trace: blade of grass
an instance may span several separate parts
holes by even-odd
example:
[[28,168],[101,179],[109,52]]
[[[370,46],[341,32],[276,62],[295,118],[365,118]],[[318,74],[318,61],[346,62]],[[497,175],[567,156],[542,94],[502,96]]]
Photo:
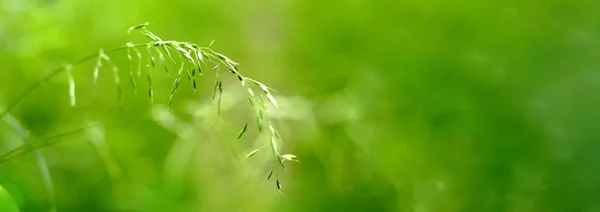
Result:
[[120,177],[120,173],[118,165],[111,155],[111,153],[106,141],[104,134],[103,127],[95,125],[97,126],[92,126],[86,129],[87,137],[89,137],[89,141],[92,145],[96,151],[98,155],[103,162],[105,166],[107,173],[113,181],[118,179]]
[[[31,150],[36,158],[36,162],[40,171],[42,178],[48,197],[50,201],[50,211],[56,211],[56,201],[53,181],[46,161],[42,154],[37,150]],[[32,137],[28,131],[9,113],[2,119],[8,124],[8,125],[12,127],[15,132],[20,136],[23,141],[24,145],[28,145],[31,143]]]

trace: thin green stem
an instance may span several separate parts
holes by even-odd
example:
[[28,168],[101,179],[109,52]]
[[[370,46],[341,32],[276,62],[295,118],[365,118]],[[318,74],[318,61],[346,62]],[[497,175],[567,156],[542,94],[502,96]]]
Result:
[[24,144],[0,155],[0,164],[6,162],[24,155],[36,150],[39,149],[56,144],[59,142],[64,140],[64,138],[83,132],[89,128],[98,125],[103,124],[103,122],[100,122],[83,127],[46,138],[38,139],[37,138],[38,142]]

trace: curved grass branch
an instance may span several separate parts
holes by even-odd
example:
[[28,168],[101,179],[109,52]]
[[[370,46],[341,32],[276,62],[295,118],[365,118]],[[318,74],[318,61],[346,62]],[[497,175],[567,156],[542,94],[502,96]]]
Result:
[[[33,84],[25,90],[10,104],[6,108],[1,114],[0,112],[0,118],[2,118],[9,113],[14,109],[26,98],[34,91],[36,90],[44,84],[55,78],[61,74],[69,70],[69,67],[75,66],[86,62],[99,57],[102,53],[95,53],[82,58],[74,63],[70,64],[66,64],[57,68],[52,71],[42,79]],[[132,47],[139,47],[146,46],[149,44],[135,44],[132,46],[128,45],[122,46],[105,51],[104,52],[105,54],[114,52]]]

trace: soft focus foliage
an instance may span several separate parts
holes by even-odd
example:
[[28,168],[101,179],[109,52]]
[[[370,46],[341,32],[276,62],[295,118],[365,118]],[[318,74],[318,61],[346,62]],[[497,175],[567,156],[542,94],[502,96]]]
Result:
[[[232,75],[224,76],[221,115],[211,99],[215,72],[208,71],[199,79],[197,92],[184,80],[169,110],[167,106],[174,75],[155,70],[155,105],[151,104],[146,94],[123,84],[123,98],[120,102],[108,68],[101,70],[97,84],[93,84],[94,60],[73,68],[78,105],[70,107],[69,79],[65,74],[43,85],[10,113],[35,142],[72,130],[91,125],[53,145],[0,164],[0,185],[8,191],[21,211],[47,211],[56,206],[56,211],[488,211],[600,211],[600,97],[600,2],[588,0],[557,1],[355,0],[323,1],[299,0],[257,1],[175,0],[165,1],[117,0],[0,0],[0,108],[12,103],[27,88],[56,68],[104,48],[116,47],[145,38],[127,33],[128,27],[149,21],[153,31],[163,38],[209,45],[214,40],[213,48],[240,63],[240,72],[275,89],[280,108],[268,112],[281,132],[281,154],[293,153],[300,162],[286,161],[286,171],[278,174],[284,196],[278,193],[274,179],[266,180],[271,167],[270,150],[260,151],[243,161],[245,156],[268,141],[269,135],[259,134],[255,123],[251,121],[242,138],[236,139],[251,114],[244,91]],[[0,153],[7,152],[27,142],[4,120],[0,124]],[[110,55],[118,67],[128,67],[125,51]],[[47,188],[48,175],[41,171],[40,158],[45,162],[53,187]]]
[[19,210],[11,196],[4,188],[0,186],[0,211],[3,212],[18,212]]

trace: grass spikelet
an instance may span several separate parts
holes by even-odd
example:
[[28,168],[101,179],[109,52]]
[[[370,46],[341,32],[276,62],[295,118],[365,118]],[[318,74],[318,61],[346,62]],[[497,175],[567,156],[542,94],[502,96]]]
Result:
[[198,60],[199,61],[203,61],[203,55],[201,51],[197,51],[196,55]]
[[270,142],[270,144],[273,154],[277,155],[279,154],[277,148],[277,143],[274,137],[271,137]]
[[130,82],[135,93],[137,93],[137,87],[133,71],[133,60],[131,54],[131,49],[133,48],[131,43],[127,43],[127,55],[129,66],[129,72]]
[[213,86],[213,91],[212,100],[214,100],[216,96],[218,91],[218,87],[221,82],[221,80],[219,76],[217,76],[215,80],[214,87]]
[[273,97],[271,93],[266,93],[266,96],[269,101],[270,102],[276,107],[278,107],[278,104],[274,97]]
[[277,149],[277,143],[275,137],[271,137],[270,142],[273,153],[276,158],[277,161],[282,168],[285,169],[285,167],[282,160],[280,159],[281,157],[281,155]]
[[99,56],[106,62],[112,66],[113,81],[117,87],[117,91],[118,99],[120,102],[122,99],[122,90],[120,82],[119,69],[111,60],[109,56],[103,53],[103,54]]
[[193,79],[192,85],[193,83],[194,92],[196,92],[196,90],[197,84],[195,79]]
[[270,140],[270,145],[272,149],[273,155],[277,158],[277,162],[279,163],[281,167],[285,169],[285,166],[284,166],[281,153],[278,151],[276,137],[277,137],[276,135],[277,133],[273,126],[269,121],[268,123],[269,129],[271,133]]
[[113,69],[113,80],[116,86],[117,86],[117,90],[118,100],[121,101],[122,99],[122,90],[120,82],[119,70],[117,66],[114,66]]
[[276,130],[274,133],[274,134],[277,139],[281,139],[280,135],[279,134]]
[[199,74],[202,74],[202,67],[201,63],[204,62],[203,55],[201,51],[196,51],[196,59],[198,71]]
[[253,100],[255,97],[253,90],[250,88],[246,82],[246,80],[242,79],[241,80],[241,84],[244,89],[245,89],[249,96],[248,95],[251,105],[254,106]]
[[226,63],[232,65],[230,66],[234,67],[238,65],[240,64],[230,59],[224,55],[220,53],[216,53],[217,56],[222,59],[226,61]]
[[253,96],[248,96],[248,99],[251,106],[254,107],[255,106],[254,101],[252,97]]
[[221,112],[221,105],[223,90],[222,81],[219,81],[218,86],[218,88],[217,88],[219,92],[218,93],[217,107],[218,113],[219,115]]
[[160,45],[161,42],[162,44],[162,40],[157,36],[153,33],[149,31],[144,27],[145,28],[141,28],[142,33],[146,36]]
[[155,67],[153,62],[154,58],[151,54],[151,51],[148,49],[150,48],[148,45],[147,49],[149,54],[148,59],[148,63],[146,64],[147,74],[148,92],[148,96],[152,104],[154,103],[153,80],[152,79],[152,72],[154,68]]
[[152,103],[153,101],[153,97],[152,80],[152,73],[151,69],[148,69],[147,74],[148,90],[148,96],[150,99]]
[[164,54],[158,49],[156,48],[154,48],[158,54],[159,56],[159,60],[161,64],[165,64],[166,66]]
[[270,88],[265,85],[264,84],[252,79],[247,78],[248,80],[252,82],[256,85],[258,85],[260,89],[264,92],[265,96],[270,103],[277,108],[278,106],[278,104],[272,93],[270,92],[274,90]]
[[276,184],[277,190],[281,190],[282,186],[278,178],[276,180]]
[[188,70],[186,70],[187,78],[190,83],[192,82],[192,75],[190,71]]
[[[257,111],[257,114],[259,118],[263,119],[264,117],[264,111],[261,109]],[[273,126],[268,126],[271,127]]]
[[149,46],[147,48],[149,60],[149,64],[150,64],[152,68],[156,68],[156,65],[155,58],[150,49],[153,47]]
[[257,154],[260,150],[261,149],[256,149],[252,151],[247,154],[242,161],[244,161],[253,156]]
[[142,24],[134,26],[133,26],[129,28],[128,33],[130,33],[132,31],[141,29],[145,29],[145,27],[149,25],[149,22],[147,22]]
[[196,91],[196,87],[197,87],[195,75],[196,75],[196,70],[194,69],[192,69],[191,75],[192,83],[194,91],[194,92]]
[[175,79],[171,90],[170,93],[168,106],[171,107],[173,98],[175,93],[177,90],[179,86],[181,78],[181,75],[183,71],[184,65],[184,63],[182,63],[180,68],[178,71],[177,75]]
[[72,71],[72,65],[69,64],[65,66],[65,73],[67,74],[69,86],[69,90],[70,104],[73,108],[76,104],[75,85],[74,76],[73,78]]
[[187,46],[186,43],[178,43],[180,44],[176,45],[176,49],[180,51],[180,52],[189,62],[193,64],[194,62],[194,60],[192,56],[191,55],[191,50],[189,51],[184,48],[188,48],[189,49],[193,47],[189,46]]
[[176,62],[173,58],[171,54],[166,45],[162,45],[163,49],[167,54],[169,58],[172,62],[176,64]]
[[272,177],[274,170],[274,168],[271,168],[267,177],[267,181],[268,180]]
[[247,129],[248,125],[247,121],[244,126],[240,132],[239,133],[237,137],[237,141],[238,140],[243,136]]
[[290,154],[285,154],[281,156],[282,161],[291,161],[298,162],[300,161],[296,159],[297,157],[296,155]]
[[258,131],[261,132],[262,132],[263,128],[263,126],[262,119],[259,117],[256,118],[256,119]]
[[156,68],[155,57],[151,54],[149,55],[150,59],[150,63],[152,67],[152,68]]
[[97,83],[97,80],[99,75],[99,71],[102,66],[102,57],[104,54],[104,53],[103,49],[100,49],[98,55],[97,60],[93,73],[93,83]]
[[133,48],[136,53],[138,61],[137,74],[138,78],[139,77],[141,76],[142,68],[143,61],[141,52],[136,48]]
[[254,98],[254,93],[251,89],[247,89],[247,91],[249,95],[251,98],[251,99]]
[[282,187],[282,186],[280,182],[279,178],[276,178],[276,183],[277,191],[282,195],[287,198],[287,196],[281,191]]
[[157,48],[159,47],[153,47],[153,49],[157,52],[158,56],[159,64],[162,64],[164,66],[164,70],[167,75],[168,75],[170,71],[169,70],[167,64],[166,65],[164,54]]

